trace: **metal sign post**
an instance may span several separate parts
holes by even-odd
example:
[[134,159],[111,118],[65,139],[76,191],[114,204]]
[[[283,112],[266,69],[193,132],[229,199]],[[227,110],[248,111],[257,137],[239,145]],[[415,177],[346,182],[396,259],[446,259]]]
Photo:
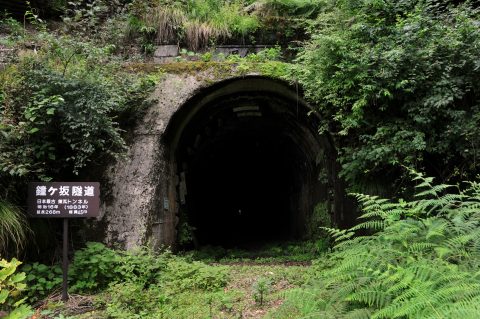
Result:
[[62,301],[65,301],[64,302],[68,300],[68,268],[69,264],[68,259],[68,218],[64,218],[63,221],[63,245],[62,268],[63,272],[62,291]]
[[28,212],[31,218],[63,218],[63,231],[62,268],[63,272],[62,295],[62,300],[67,302],[68,298],[68,218],[75,218],[98,217],[99,213],[100,191],[100,184],[97,182],[34,182],[29,183],[28,194]]

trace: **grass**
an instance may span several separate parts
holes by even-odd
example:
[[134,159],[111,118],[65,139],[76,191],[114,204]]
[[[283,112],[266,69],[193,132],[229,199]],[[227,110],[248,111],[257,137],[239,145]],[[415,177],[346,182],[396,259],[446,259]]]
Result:
[[0,200],[0,254],[7,254],[8,251],[12,251],[18,254],[23,247],[26,241],[28,233],[30,232],[26,219],[22,212],[16,207],[6,201]]
[[[227,271],[229,279],[227,285],[222,289],[215,291],[206,291],[195,289],[179,291],[168,296],[164,309],[164,317],[159,316],[162,310],[158,310],[159,318],[180,319],[190,318],[194,319],[215,318],[229,319],[246,318],[263,318],[276,309],[282,304],[288,291],[300,286],[305,282],[309,267],[305,266],[292,266],[279,264],[275,265],[261,265],[239,264],[231,265],[216,264],[208,266],[213,270],[219,269]],[[50,297],[48,302],[38,309],[38,314],[42,314],[43,318],[95,319],[100,318],[124,318],[117,313],[108,315],[108,311],[105,307],[105,301],[111,298],[111,290],[91,296],[73,295],[72,300],[64,304],[59,301],[59,297]],[[254,297],[255,292],[254,285],[261,279],[268,279],[271,283],[271,288],[264,298],[263,304],[259,306]],[[162,296],[157,295],[155,300],[150,302],[160,303]],[[80,314],[73,314],[80,312],[82,307],[90,311]],[[148,307],[148,304],[142,303],[142,307]],[[119,289],[126,289],[122,285]],[[148,318],[141,316],[137,318]]]

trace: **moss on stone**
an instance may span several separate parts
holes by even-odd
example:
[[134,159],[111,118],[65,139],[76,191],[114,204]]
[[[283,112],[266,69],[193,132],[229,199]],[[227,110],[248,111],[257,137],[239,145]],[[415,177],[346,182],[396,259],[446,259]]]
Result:
[[159,72],[169,74],[176,74],[188,76],[199,76],[198,80],[211,81],[215,81],[234,76],[240,76],[250,74],[256,74],[281,79],[286,79],[288,74],[289,64],[277,61],[257,62],[250,62],[242,60],[238,62],[218,62],[188,61],[182,61],[162,64],[150,63],[129,63],[124,66],[127,71],[137,73],[154,73]]

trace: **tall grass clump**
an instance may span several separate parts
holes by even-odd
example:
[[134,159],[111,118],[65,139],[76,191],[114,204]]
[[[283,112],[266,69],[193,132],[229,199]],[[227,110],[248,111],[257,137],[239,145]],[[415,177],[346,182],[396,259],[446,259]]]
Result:
[[[284,305],[278,310],[276,318],[293,316],[299,318],[442,318],[480,318],[480,312],[480,197],[480,182],[468,182],[464,188],[450,185],[434,185],[431,179],[415,173],[414,181],[418,183],[414,199],[409,201],[403,200],[394,201],[367,195],[355,194],[362,207],[363,214],[358,225],[346,230],[328,229],[336,243],[333,251],[322,260],[318,260],[313,268],[312,279],[308,286],[301,290],[292,292]],[[308,296],[308,308],[303,305],[304,296]]]
[[19,253],[24,246],[29,232],[29,228],[24,215],[18,208],[3,200],[0,200],[0,255],[5,255],[9,252]]
[[220,43],[231,38],[241,38],[255,31],[260,25],[256,16],[250,15],[244,10],[244,5],[241,1],[205,0],[180,2],[168,0],[154,1],[148,5],[140,1],[134,1],[131,6],[130,29],[130,36],[135,37],[135,34],[140,34],[148,41],[154,44],[178,44],[195,51]]

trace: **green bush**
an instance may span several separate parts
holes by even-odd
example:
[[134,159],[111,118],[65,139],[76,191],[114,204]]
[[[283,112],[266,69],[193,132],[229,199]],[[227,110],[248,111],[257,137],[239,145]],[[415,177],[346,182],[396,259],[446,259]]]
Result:
[[398,164],[428,171],[432,175],[442,178],[442,182],[456,182],[473,178],[478,171],[477,151],[480,144],[479,126],[480,122],[480,110],[478,102],[480,94],[480,69],[478,59],[480,52],[480,30],[478,26],[480,11],[471,7],[469,1],[457,6],[449,5],[450,1],[418,0],[399,1],[395,0],[375,1],[359,0],[329,0],[310,30],[312,38],[302,49],[293,75],[305,89],[306,96],[315,104],[321,117],[330,120],[320,128],[329,130],[336,140],[342,166],[341,174],[355,190],[363,192],[361,185],[376,178],[381,180],[386,175],[391,176],[391,182],[400,176],[408,180]]
[[219,267],[214,268],[203,263],[194,261],[192,262],[188,262],[179,257],[170,259],[164,272],[159,278],[160,281],[165,283],[166,287],[170,290],[175,291],[202,290],[207,291],[215,291],[226,286],[228,279],[226,269]]
[[57,176],[71,175],[93,162],[98,165],[112,157],[116,157],[125,150],[121,124],[125,127],[138,115],[145,103],[146,97],[154,83],[150,78],[125,73],[110,56],[108,47],[100,48],[69,37],[56,37],[42,32],[38,37],[43,41],[41,52],[37,55],[24,57],[17,63],[0,72],[0,167],[0,176],[4,181],[11,177],[15,178],[28,176],[32,178],[45,180]]
[[161,253],[156,253],[151,249],[146,247],[142,247],[126,252],[120,252],[119,264],[118,265],[116,271],[118,273],[116,282],[132,282],[147,288],[151,285],[155,285],[159,282],[162,275],[168,267],[169,261],[173,257],[169,251],[165,251]]
[[62,282],[62,269],[57,265],[50,267],[46,265],[37,262],[30,264],[26,264],[20,269],[27,274],[26,279],[26,294],[29,302],[32,303],[36,302],[42,299],[52,293],[54,289],[58,288]]
[[82,292],[94,292],[106,288],[110,283],[121,280],[118,270],[121,257],[119,253],[111,249],[100,243],[90,242],[86,244],[86,248],[76,251],[71,265],[69,268],[69,278],[71,291]]

